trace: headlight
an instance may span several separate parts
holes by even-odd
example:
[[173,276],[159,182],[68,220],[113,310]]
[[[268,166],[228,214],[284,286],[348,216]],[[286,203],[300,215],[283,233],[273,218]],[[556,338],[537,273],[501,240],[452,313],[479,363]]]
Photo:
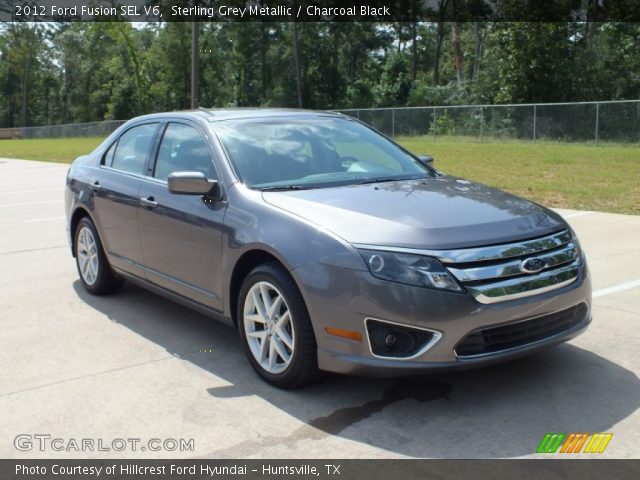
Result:
[[436,258],[418,255],[383,251],[358,249],[362,256],[371,274],[376,277],[385,280],[421,287],[440,289],[460,292],[462,289],[451,275],[440,263]]

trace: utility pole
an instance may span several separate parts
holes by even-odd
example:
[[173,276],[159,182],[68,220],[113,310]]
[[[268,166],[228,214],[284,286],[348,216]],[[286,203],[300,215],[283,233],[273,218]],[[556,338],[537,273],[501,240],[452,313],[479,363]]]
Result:
[[295,73],[297,92],[297,98],[298,108],[303,108],[303,94],[302,75],[300,69],[300,61],[299,44],[298,27],[297,20],[293,18],[293,43],[294,63]]
[[191,57],[191,109],[197,109],[199,105],[198,104],[199,70],[199,22],[192,22],[192,34]]

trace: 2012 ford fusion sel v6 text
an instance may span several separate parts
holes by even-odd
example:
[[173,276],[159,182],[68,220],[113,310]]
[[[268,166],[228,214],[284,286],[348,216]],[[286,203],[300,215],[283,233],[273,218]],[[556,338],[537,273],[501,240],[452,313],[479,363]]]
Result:
[[414,156],[388,138],[356,120],[337,114],[291,110],[241,109],[165,113],[134,118],[118,129],[90,154],[74,160],[66,182],[67,228],[82,284],[92,294],[114,293],[127,279],[237,327],[250,364],[263,379],[279,387],[292,388],[312,381],[321,370],[361,375],[403,375],[486,364],[514,358],[569,339],[584,331],[591,319],[591,286],[585,258],[574,232],[559,215],[536,204],[489,187],[442,174],[433,168],[431,158]]

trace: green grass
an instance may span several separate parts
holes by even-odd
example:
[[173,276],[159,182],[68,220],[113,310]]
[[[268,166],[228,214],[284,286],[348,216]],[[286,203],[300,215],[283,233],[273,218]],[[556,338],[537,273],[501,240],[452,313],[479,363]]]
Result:
[[550,142],[524,143],[492,141],[488,143],[469,143],[456,138],[448,138],[435,140],[431,137],[399,137],[397,141],[414,153],[433,155],[436,167],[445,173],[470,179],[508,191],[550,207],[570,208],[633,214],[640,214],[640,145],[629,146],[612,144],[595,147],[591,144],[554,143]]
[[79,156],[90,152],[105,138],[101,137],[83,137],[81,138],[28,139],[12,140],[0,140],[0,157],[55,162],[70,163]]
[[[398,141],[414,153],[434,155],[436,167],[443,172],[477,181],[500,188],[551,207],[571,208],[634,214],[640,214],[640,147],[636,145],[628,146],[612,144],[596,147],[590,144],[579,144],[542,142],[532,143],[492,140],[479,143],[462,138],[400,137]],[[100,142],[102,138],[67,138],[59,139],[0,140],[0,157],[17,158],[61,162],[70,162],[78,156],[91,151]]]

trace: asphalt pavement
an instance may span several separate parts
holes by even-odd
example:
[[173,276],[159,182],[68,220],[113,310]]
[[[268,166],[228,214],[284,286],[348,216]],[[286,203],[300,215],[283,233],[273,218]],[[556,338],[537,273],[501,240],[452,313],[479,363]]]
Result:
[[559,210],[579,235],[590,265],[594,290],[594,320],[587,332],[566,344],[517,361],[478,370],[405,379],[369,379],[329,375],[317,384],[295,391],[280,391],[259,380],[244,357],[236,331],[128,283],[114,296],[94,297],[83,292],[65,236],[63,185],[68,165],[0,159],[0,413],[0,458],[197,458],[364,458],[425,457],[460,458],[532,457],[546,432],[610,432],[614,434],[602,458],[640,458],[640,346],[640,216],[579,211]]

